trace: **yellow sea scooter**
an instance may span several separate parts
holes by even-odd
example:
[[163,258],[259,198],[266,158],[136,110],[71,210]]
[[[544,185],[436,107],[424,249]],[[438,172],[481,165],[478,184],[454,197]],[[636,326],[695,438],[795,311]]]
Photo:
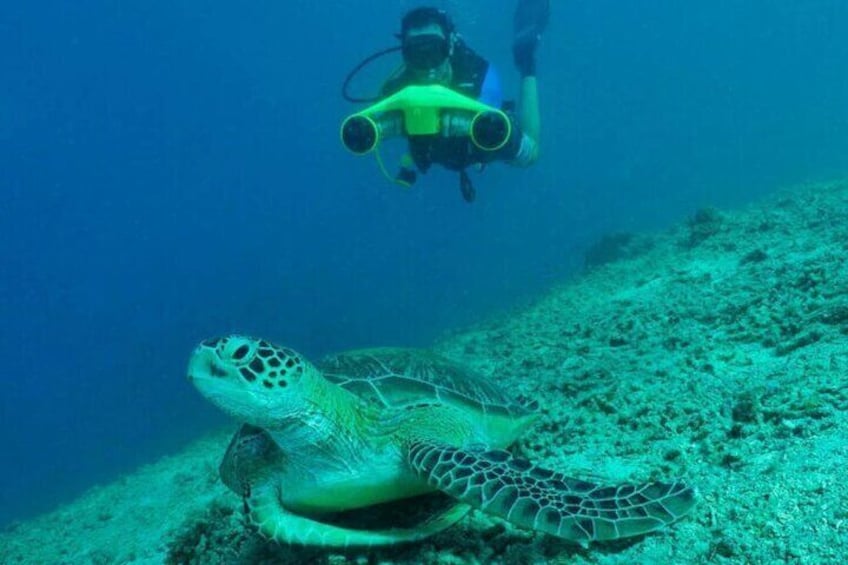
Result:
[[469,136],[472,143],[482,151],[491,152],[501,149],[508,141],[512,132],[512,123],[505,112],[440,85],[411,85],[361,111],[348,116],[341,124],[341,138],[345,147],[356,155],[365,155],[374,151],[381,170],[386,178],[395,181],[386,171],[379,153],[379,145],[382,140],[403,135],[410,136],[439,136],[454,137]]

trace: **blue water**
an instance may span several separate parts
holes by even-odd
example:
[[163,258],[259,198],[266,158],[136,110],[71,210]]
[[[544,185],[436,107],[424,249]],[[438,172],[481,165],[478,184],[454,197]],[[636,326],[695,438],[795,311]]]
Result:
[[[80,0],[4,3],[0,10],[0,357],[3,363],[0,403],[0,524],[30,516],[182,446],[225,420],[183,378],[187,355],[200,339],[233,331],[260,334],[314,356],[342,348],[381,344],[428,345],[441,334],[513,308],[566,277],[581,263],[581,249],[606,231],[655,229],[680,220],[701,205],[740,206],[781,185],[843,173],[848,169],[848,5],[843,1],[743,0],[703,3],[604,0],[555,2],[553,20],[539,56],[543,127],[543,159],[529,171],[494,166],[476,178],[479,201],[469,206],[460,199],[454,175],[431,172],[409,193],[384,182],[372,158],[354,158],[338,144],[338,122],[354,108],[340,100],[339,85],[348,69],[372,51],[390,44],[400,16],[413,2],[115,2]],[[500,67],[509,95],[518,93],[508,41],[512,0],[444,1],[470,44]],[[365,76],[361,89],[378,82],[384,67]]]

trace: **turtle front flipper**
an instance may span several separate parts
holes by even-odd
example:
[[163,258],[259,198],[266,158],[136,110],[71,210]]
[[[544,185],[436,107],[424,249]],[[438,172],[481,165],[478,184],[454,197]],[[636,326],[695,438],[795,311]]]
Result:
[[249,522],[264,536],[278,542],[323,547],[381,546],[422,540],[453,525],[467,514],[471,508],[466,504],[458,503],[452,499],[431,501],[439,508],[411,505],[406,501],[389,502],[408,513],[405,527],[386,527],[379,529],[368,523],[369,519],[373,521],[373,513],[379,514],[385,511],[375,506],[328,516],[310,516],[294,514],[281,505],[279,487],[269,485],[252,492],[244,498],[245,509]]
[[342,512],[308,515],[295,513],[286,508],[282,501],[282,486],[278,478],[286,461],[278,445],[266,430],[245,424],[234,434],[220,468],[221,479],[230,489],[242,497],[245,514],[250,524],[259,530],[262,535],[281,543],[331,547],[368,546],[386,545],[421,540],[453,525],[469,512],[470,507],[442,493],[436,492],[418,496],[413,499],[400,500]]
[[584,545],[591,541],[603,541],[641,535],[654,531],[674,522],[689,512],[695,504],[695,491],[681,482],[612,486],[603,487],[535,466],[527,460],[515,457],[503,450],[477,451],[460,449],[432,443],[418,442],[410,448],[408,458],[410,465],[430,485],[485,512],[505,519],[522,528],[541,531]]

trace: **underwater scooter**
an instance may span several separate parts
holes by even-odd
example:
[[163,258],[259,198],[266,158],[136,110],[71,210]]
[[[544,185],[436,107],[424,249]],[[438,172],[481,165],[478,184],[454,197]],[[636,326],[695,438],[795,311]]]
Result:
[[446,136],[469,136],[473,144],[481,150],[489,152],[501,149],[507,142],[511,134],[512,126],[508,116],[501,110],[483,103],[440,85],[410,85],[385,99],[361,111],[348,116],[341,124],[341,138],[345,147],[355,155],[365,155],[376,149],[382,140],[402,135],[413,136],[441,135]]
[[[351,95],[348,90],[352,79],[365,67],[380,57],[399,51],[401,47],[392,47],[377,52],[360,62],[347,76],[342,86],[342,96],[349,102],[374,104],[345,118],[341,125],[341,139],[344,146],[355,155],[364,155],[373,152],[383,175],[392,182],[406,186],[411,186],[402,179],[392,177],[385,168],[378,148],[382,140],[402,136],[436,136],[457,137],[468,136],[473,144],[481,150],[488,152],[499,150],[507,143],[512,132],[512,124],[505,112],[440,85],[411,85],[382,100],[378,97],[363,98]],[[467,176],[460,174],[469,187],[463,187],[464,195],[466,190],[473,191]]]

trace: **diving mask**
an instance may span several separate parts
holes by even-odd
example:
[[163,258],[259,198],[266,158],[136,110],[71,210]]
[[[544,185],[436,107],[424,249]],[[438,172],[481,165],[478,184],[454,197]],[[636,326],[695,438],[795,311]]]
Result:
[[438,34],[430,33],[426,34],[405,37],[402,48],[403,57],[406,64],[411,68],[415,70],[430,70],[439,67],[450,56],[450,46],[447,38]]

